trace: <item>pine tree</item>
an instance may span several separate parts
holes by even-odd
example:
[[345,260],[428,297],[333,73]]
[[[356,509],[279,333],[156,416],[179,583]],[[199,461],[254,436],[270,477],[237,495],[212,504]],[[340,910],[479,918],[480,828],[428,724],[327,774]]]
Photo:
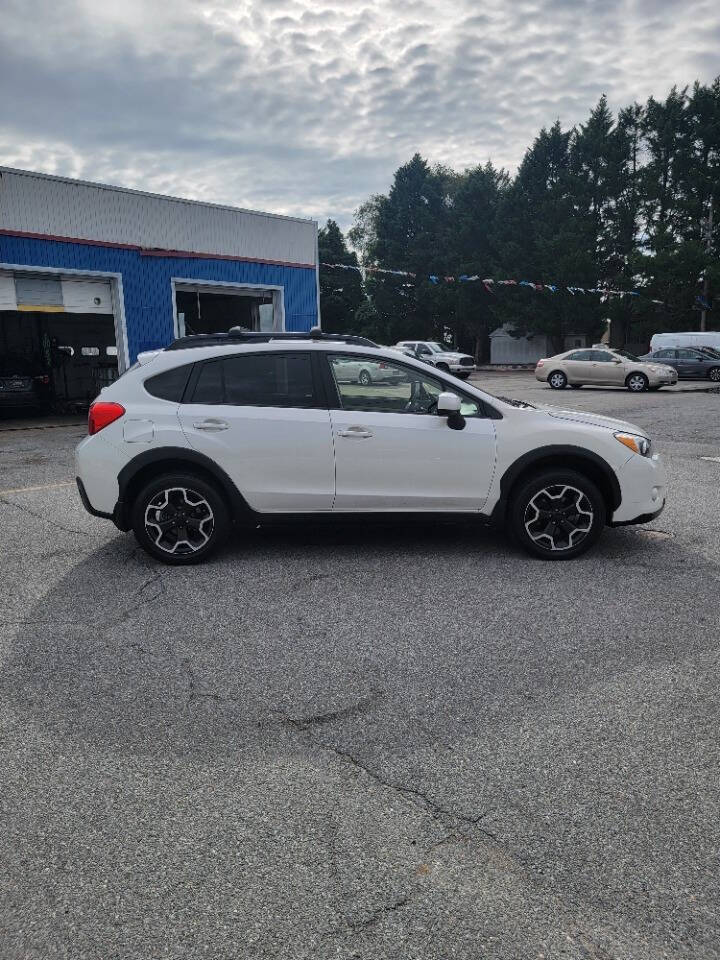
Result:
[[324,228],[319,229],[318,236],[321,323],[326,332],[346,333],[355,331],[355,315],[364,297],[360,275],[357,270],[330,269],[326,264],[337,264],[359,267],[356,254],[348,250],[345,239],[337,223],[329,218]]

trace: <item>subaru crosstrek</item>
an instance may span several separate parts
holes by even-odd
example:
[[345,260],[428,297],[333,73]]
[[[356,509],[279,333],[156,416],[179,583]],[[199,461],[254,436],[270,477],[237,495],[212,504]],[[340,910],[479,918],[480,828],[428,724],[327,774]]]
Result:
[[[546,560],[579,556],[596,542],[604,527],[646,522],[659,514],[666,501],[666,480],[662,462],[643,428],[611,418],[497,397],[362,338],[322,334],[253,334],[235,328],[227,334],[186,337],[161,350],[139,356],[137,364],[101,393],[89,412],[89,434],[76,449],[77,483],[85,508],[94,515],[111,519],[122,532],[132,530],[146,552],[171,565],[203,561],[222,543],[234,525],[261,525],[283,516],[332,517],[356,514],[455,514],[507,525],[523,547]],[[345,375],[351,360],[370,372],[369,381]]]

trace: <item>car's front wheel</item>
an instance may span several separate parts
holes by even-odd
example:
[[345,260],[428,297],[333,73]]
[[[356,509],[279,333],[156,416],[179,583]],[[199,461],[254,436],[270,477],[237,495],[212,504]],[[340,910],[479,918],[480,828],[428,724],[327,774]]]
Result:
[[604,498],[594,483],[576,471],[559,469],[544,471],[533,476],[519,486],[512,496],[509,512],[510,527],[515,537],[528,553],[548,560],[570,559],[585,552],[598,540],[606,521],[606,508]]
[[566,388],[568,382],[567,377],[562,371],[558,370],[551,373],[548,378],[548,382],[551,388],[558,390]]
[[153,557],[172,565],[194,564],[203,561],[220,546],[229,533],[230,519],[227,507],[221,495],[214,486],[198,476],[181,472],[155,477],[139,493],[134,501],[131,514],[133,531],[140,546]]
[[449,365],[443,362],[436,364],[436,368],[441,371],[447,373],[451,372],[450,371]]
[[712,367],[708,372],[708,377],[711,381],[716,382],[720,382],[720,367]]
[[643,392],[647,390],[649,386],[649,379],[642,373],[636,372],[630,374],[627,378],[625,384],[628,390],[632,392]]

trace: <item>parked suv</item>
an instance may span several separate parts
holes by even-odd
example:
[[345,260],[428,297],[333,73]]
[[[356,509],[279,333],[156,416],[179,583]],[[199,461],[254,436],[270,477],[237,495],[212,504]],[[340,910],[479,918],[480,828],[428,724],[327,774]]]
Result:
[[437,342],[433,341],[402,341],[395,345],[399,348],[409,349],[419,359],[434,366],[439,370],[452,373],[462,379],[467,379],[476,368],[475,362],[471,356],[463,353],[449,350]]
[[[208,557],[235,526],[265,524],[284,515],[333,518],[355,514],[454,514],[507,525],[528,552],[549,560],[578,556],[597,540],[604,526],[646,522],[659,514],[665,504],[666,482],[662,463],[643,428],[594,414],[543,407],[490,395],[415,360],[356,337],[312,334],[230,334],[182,338],[164,350],[140,355],[137,365],[101,392],[89,411],[89,434],[76,449],[77,485],[86,510],[112,520],[121,531],[133,530],[143,549],[169,564],[195,563]],[[348,360],[360,361],[372,374],[367,384],[342,375]],[[374,376],[374,370],[392,368],[392,380]]]

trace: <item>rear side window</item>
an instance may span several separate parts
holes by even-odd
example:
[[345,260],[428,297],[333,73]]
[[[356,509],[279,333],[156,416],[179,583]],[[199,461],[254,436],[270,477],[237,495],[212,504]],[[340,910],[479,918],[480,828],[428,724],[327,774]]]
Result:
[[154,397],[180,403],[192,368],[192,364],[187,364],[163,372],[152,377],[145,381],[144,386],[147,392]]
[[592,358],[592,350],[584,350],[582,351],[577,351],[569,355],[566,359],[574,361],[590,361]]
[[252,354],[228,357],[206,362],[201,367],[192,398],[193,403],[215,404],[222,403],[227,405],[306,408],[317,406],[313,382],[311,358],[309,354]]

